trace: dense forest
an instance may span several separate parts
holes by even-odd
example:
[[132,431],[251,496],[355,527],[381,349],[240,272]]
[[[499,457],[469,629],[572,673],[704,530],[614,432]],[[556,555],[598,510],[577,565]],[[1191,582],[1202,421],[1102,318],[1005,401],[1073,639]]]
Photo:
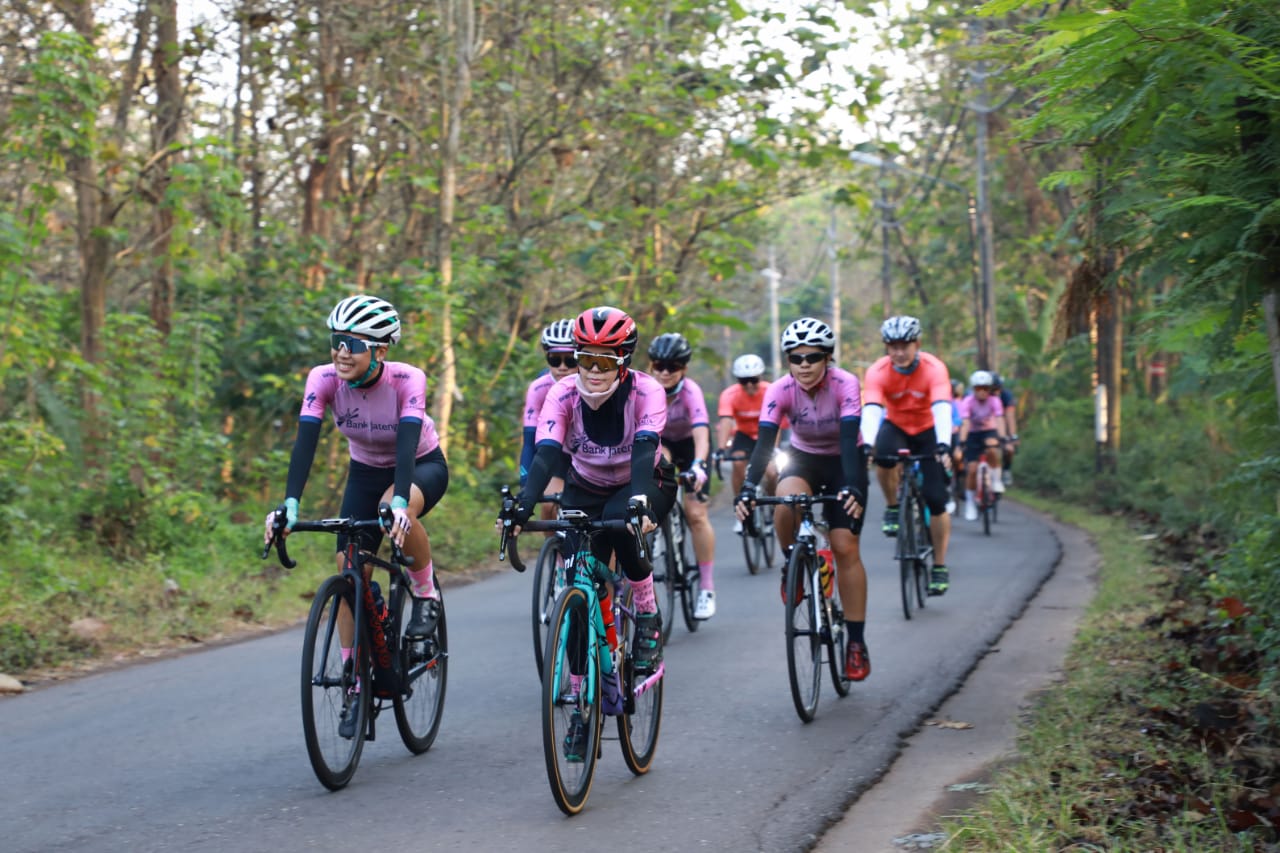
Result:
[[[978,366],[1001,370],[1020,399],[1024,429],[1020,484],[1208,533],[1221,549],[1216,592],[1245,601],[1259,651],[1279,672],[1280,327],[1280,14],[1272,3],[1241,0],[885,3],[857,1],[777,7],[734,0],[331,2],[267,0],[28,1],[0,10],[0,292],[8,309],[0,345],[0,529],[5,551],[2,670],[51,661],[77,645],[41,631],[45,611],[67,619],[110,611],[131,583],[155,583],[146,606],[178,608],[169,630],[196,634],[225,614],[200,595],[174,606],[159,581],[190,591],[201,574],[259,578],[253,546],[263,512],[279,500],[306,369],[326,359],[324,316],[343,294],[372,291],[400,307],[407,330],[393,357],[423,366],[454,477],[433,536],[445,569],[490,557],[494,487],[514,477],[523,391],[539,365],[536,336],[546,322],[604,302],[632,311],[644,337],[681,330],[697,345],[696,377],[714,394],[733,355],[771,352],[771,311],[838,322],[841,362],[853,368],[880,354],[875,329],[887,311],[920,315],[931,348],[962,378]],[[345,452],[330,430],[306,496],[313,512],[333,511]],[[243,597],[227,607],[248,622],[262,615]]]

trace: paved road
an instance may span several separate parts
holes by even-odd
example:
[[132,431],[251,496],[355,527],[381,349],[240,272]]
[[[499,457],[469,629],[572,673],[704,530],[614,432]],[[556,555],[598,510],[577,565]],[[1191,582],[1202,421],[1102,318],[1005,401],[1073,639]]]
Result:
[[957,686],[1052,571],[1060,555],[1058,540],[1042,521],[1008,504],[993,537],[984,537],[975,524],[957,523],[951,556],[952,590],[908,623],[902,617],[889,539],[869,531],[863,548],[872,583],[868,635],[874,668],[871,678],[840,700],[826,683],[815,723],[803,725],[794,712],[787,683],[777,571],[748,576],[726,507],[717,508],[719,614],[692,635],[679,622],[667,651],[668,684],[659,752],[652,773],[636,779],[627,770],[613,743],[607,741],[588,808],[574,819],[561,816],[548,792],[538,732],[539,691],[528,628],[529,576],[505,571],[475,585],[447,588],[452,656],[447,703],[439,737],[430,752],[414,758],[402,747],[387,716],[348,790],[329,794],[312,776],[300,734],[297,691],[300,630],[79,679],[0,702],[0,848],[9,851],[287,851],[336,848],[347,837],[367,849],[513,850],[542,851],[607,844],[606,831],[656,850],[791,851],[806,848],[883,772],[909,733]]

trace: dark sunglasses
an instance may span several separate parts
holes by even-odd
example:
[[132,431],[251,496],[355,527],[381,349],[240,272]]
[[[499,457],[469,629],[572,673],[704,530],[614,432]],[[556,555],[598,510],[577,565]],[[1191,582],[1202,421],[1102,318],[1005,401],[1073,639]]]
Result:
[[749,378],[739,378],[738,381],[739,384],[744,386],[752,385],[756,385],[760,383],[760,378],[756,377]]
[[805,354],[793,353],[788,354],[788,359],[791,364],[795,365],[808,364],[812,365],[824,361],[828,358],[828,354],[820,351]]
[[607,372],[619,370],[625,361],[626,357],[577,351],[574,354],[578,367],[591,371]]
[[331,334],[331,350],[338,351],[345,348],[351,355],[360,355],[373,348],[384,344],[374,341],[367,341],[345,334],[335,332]]
[[673,373],[684,369],[686,365],[672,361],[662,361],[660,360],[651,362],[651,368],[653,372],[660,372]]
[[576,367],[576,360],[574,354],[570,353],[547,353],[546,360],[548,365],[554,368],[567,367],[571,368]]

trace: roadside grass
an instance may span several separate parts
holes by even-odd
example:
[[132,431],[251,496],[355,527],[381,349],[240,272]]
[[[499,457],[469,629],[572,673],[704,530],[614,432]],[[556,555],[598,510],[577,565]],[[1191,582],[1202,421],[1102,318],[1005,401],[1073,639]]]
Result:
[[[0,672],[30,682],[176,649],[192,648],[295,624],[306,617],[314,591],[325,576],[335,570],[333,536],[300,535],[289,538],[289,553],[299,567],[286,572],[273,554],[261,560],[262,508],[249,510],[229,511],[207,524],[192,528],[171,553],[123,556],[106,552],[87,538],[69,547],[51,547],[47,540],[11,541],[6,548],[7,571],[0,573]],[[449,575],[494,563],[498,539],[492,527],[496,501],[473,496],[460,489],[433,511],[428,520],[435,566],[447,586]]]
[[996,772],[991,788],[967,813],[948,816],[942,823],[947,839],[940,849],[974,851],[1103,851],[1125,853],[1280,850],[1280,789],[1277,772],[1280,751],[1275,724],[1276,697],[1258,692],[1257,663],[1230,615],[1200,597],[1199,570],[1123,519],[1019,493],[1019,500],[1084,529],[1097,545],[1101,561],[1098,590],[1066,661],[1062,682],[1044,691],[1021,725],[1015,758]]

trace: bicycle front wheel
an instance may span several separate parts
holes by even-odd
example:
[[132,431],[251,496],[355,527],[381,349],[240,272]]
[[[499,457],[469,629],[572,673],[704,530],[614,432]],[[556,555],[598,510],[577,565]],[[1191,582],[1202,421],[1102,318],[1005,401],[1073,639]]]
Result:
[[552,793],[558,807],[567,815],[577,814],[584,807],[590,791],[599,751],[601,729],[600,674],[589,599],[583,589],[568,587],[561,593],[552,610],[544,658],[542,702],[542,727],[545,764]]
[[[349,581],[336,574],[322,583],[313,601],[305,630],[301,669],[301,700],[303,731],[310,762],[319,781],[330,790],[338,790],[346,786],[354,774],[362,753],[370,711],[368,643],[359,643],[361,654],[343,662],[338,631],[339,612],[345,607],[349,616],[355,612],[351,609],[354,598]],[[347,738],[339,735],[339,728],[347,715],[355,715],[354,736]],[[356,692],[361,684],[367,689]]]
[[618,630],[623,643],[622,666],[622,685],[624,700],[624,713],[617,717],[618,735],[625,763],[634,775],[644,775],[652,765],[659,735],[663,700],[663,677],[648,676],[637,678],[631,660],[631,650],[634,628],[631,620],[623,611],[619,611]]
[[694,617],[696,602],[700,589],[700,570],[695,566],[685,568],[684,576],[681,586],[681,607],[685,623],[689,632],[696,632],[701,621]]
[[651,557],[654,592],[662,619],[662,639],[664,644],[669,641],[674,625],[676,588],[680,581],[679,553],[675,548],[672,535],[673,518],[670,515],[650,534],[653,538],[651,544]]
[[421,754],[430,748],[438,732],[446,693],[448,656],[447,632],[445,604],[438,576],[435,582],[440,593],[439,616],[435,631],[428,638],[411,641],[406,638],[404,632],[411,618],[412,597],[407,591],[401,590],[399,606],[400,646],[403,677],[402,692],[392,701],[398,730],[406,747],[414,754]]
[[564,574],[560,570],[563,563],[560,550],[561,540],[556,535],[545,538],[541,548],[536,563],[533,581],[531,616],[532,620],[534,657],[538,674],[540,678],[543,670],[543,655],[551,609],[564,582]]
[[785,621],[788,669],[792,697],[796,710],[802,721],[808,723],[814,719],[820,691],[822,646],[818,613],[821,603],[816,557],[798,542],[792,551],[787,570]]
[[757,575],[762,569],[767,567],[767,558],[765,552],[765,536],[763,531],[764,511],[758,506],[752,508],[752,517],[750,526],[745,524],[741,536],[745,560],[750,575]]
[[933,554],[933,549],[930,526],[925,520],[923,506],[918,499],[913,502],[913,525],[914,531],[912,539],[917,556],[915,563],[915,589],[918,608],[922,609],[927,606],[930,566]]

